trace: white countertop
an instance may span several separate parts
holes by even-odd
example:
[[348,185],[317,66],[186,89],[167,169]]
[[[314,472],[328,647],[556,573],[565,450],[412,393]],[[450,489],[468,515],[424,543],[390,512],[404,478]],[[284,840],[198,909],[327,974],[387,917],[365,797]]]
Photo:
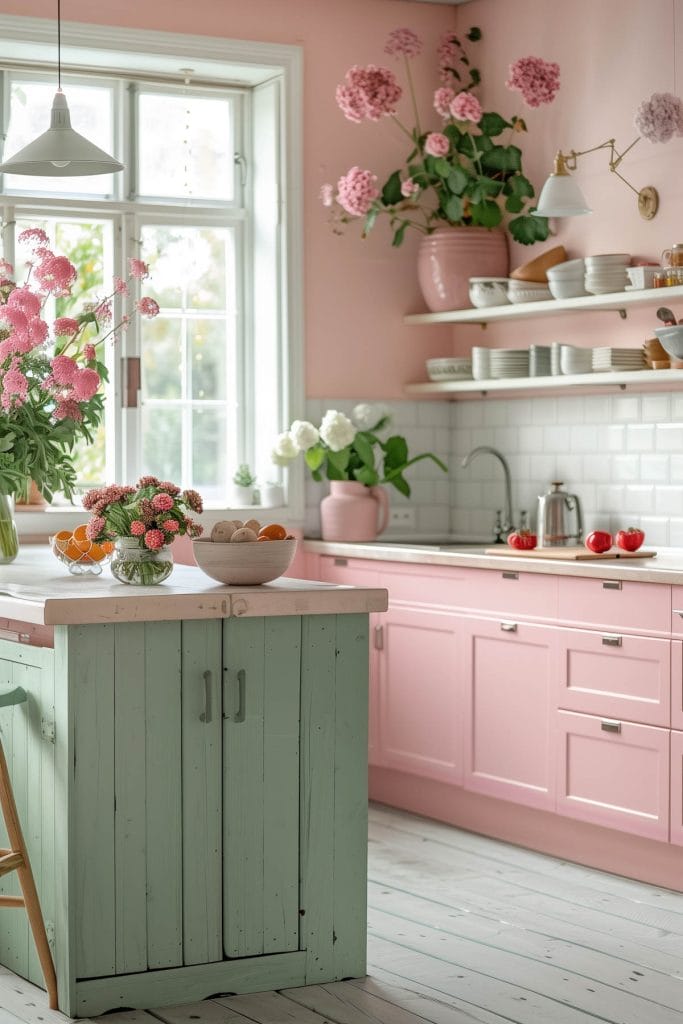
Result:
[[566,561],[518,556],[485,554],[485,548],[467,546],[448,550],[426,543],[384,543],[380,540],[370,543],[343,543],[309,539],[302,543],[306,552],[342,557],[401,563],[466,567],[558,575],[683,585],[683,548],[660,548],[655,558],[621,559],[603,559],[592,561]]
[[224,618],[234,616],[266,616],[359,613],[387,610],[386,590],[349,587],[285,578],[258,586],[226,586],[216,583],[195,567],[175,565],[172,575],[164,583],[149,587],[126,585],[115,580],[106,566],[101,576],[74,576],[44,547],[24,545],[14,563],[0,566],[0,618],[45,625],[100,623],[122,621],[162,621],[184,619]]

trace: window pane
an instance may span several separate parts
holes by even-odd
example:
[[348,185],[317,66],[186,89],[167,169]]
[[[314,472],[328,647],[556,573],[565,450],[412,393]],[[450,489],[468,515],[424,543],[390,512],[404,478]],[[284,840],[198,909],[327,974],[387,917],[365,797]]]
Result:
[[181,428],[181,409],[177,406],[148,406],[142,409],[143,448],[142,459],[143,474],[153,474],[164,480],[178,482],[182,477]]
[[138,178],[140,195],[231,201],[234,197],[234,152],[232,103],[229,99],[188,94],[171,94],[140,91],[138,104],[140,122],[138,134],[139,158]]
[[225,322],[214,320],[188,320],[189,352],[191,383],[191,394],[193,399],[224,399],[226,395],[226,359],[227,351]]
[[[55,82],[36,82],[13,80],[10,89],[10,118],[3,158],[8,158],[46,131],[50,125],[50,113],[56,88]],[[68,101],[72,127],[108,153],[113,154],[114,149],[113,116],[114,93],[112,87],[83,85],[71,83],[63,87]],[[114,190],[114,175],[50,177],[5,174],[4,179],[5,190],[29,191],[33,193],[59,193],[100,196],[112,195]]]
[[192,416],[192,476],[193,484],[209,503],[218,503],[225,498],[225,491],[227,471],[226,416],[225,409],[215,407],[204,409],[195,405]]
[[152,295],[161,307],[177,310],[185,309],[235,311],[234,231],[228,229],[206,228],[188,228],[155,226],[142,228],[142,250],[150,268],[151,280],[144,285],[146,293]]
[[181,397],[183,364],[182,356],[181,321],[161,315],[151,321],[145,320],[141,323],[142,337],[142,390],[147,397],[157,399],[177,399]]

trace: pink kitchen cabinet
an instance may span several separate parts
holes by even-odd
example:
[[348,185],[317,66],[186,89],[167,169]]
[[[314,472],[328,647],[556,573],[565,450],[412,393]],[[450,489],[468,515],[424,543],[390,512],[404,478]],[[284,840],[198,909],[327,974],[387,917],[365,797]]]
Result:
[[591,629],[611,629],[629,631],[643,635],[657,633],[669,634],[671,629],[671,587],[667,585],[620,580],[559,576],[559,621],[566,623],[576,623]]
[[553,678],[556,659],[557,632],[554,628],[515,621],[462,618],[462,669],[463,711],[466,724],[464,739],[464,785],[469,790],[543,809],[553,809],[555,761],[552,744],[555,691]]
[[671,799],[670,842],[683,846],[683,732],[673,730],[671,734]]
[[671,693],[671,644],[670,640],[615,633],[563,629],[558,631],[557,705],[561,708],[668,728],[670,721]]
[[462,712],[458,679],[460,656],[458,641],[458,620],[456,616],[417,606],[391,606],[391,589],[389,610],[381,616],[381,630],[378,641],[378,763],[385,767],[457,785],[462,782]]
[[671,725],[673,729],[683,730],[683,642],[679,640],[673,640],[671,644]]
[[670,731],[666,729],[562,710],[557,712],[557,733],[556,738],[558,773],[557,812],[574,818],[652,839],[667,841],[669,836]]

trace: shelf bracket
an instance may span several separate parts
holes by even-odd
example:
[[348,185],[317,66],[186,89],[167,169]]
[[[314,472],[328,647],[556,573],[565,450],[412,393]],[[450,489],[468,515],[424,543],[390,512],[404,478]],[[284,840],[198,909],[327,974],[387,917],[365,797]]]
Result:
[[621,307],[618,311],[619,317],[623,320],[627,319],[628,314],[626,309],[622,308]]

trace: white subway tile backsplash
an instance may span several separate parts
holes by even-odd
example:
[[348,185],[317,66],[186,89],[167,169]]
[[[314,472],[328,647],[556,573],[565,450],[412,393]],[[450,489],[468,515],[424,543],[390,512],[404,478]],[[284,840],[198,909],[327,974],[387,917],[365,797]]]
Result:
[[683,425],[676,423],[661,423],[656,425],[656,451],[683,452]]
[[655,428],[651,424],[629,424],[626,428],[626,449],[630,452],[653,452],[655,444]]
[[671,518],[669,521],[669,545],[676,547],[683,547],[683,518]]
[[570,447],[571,428],[567,426],[561,426],[546,426],[542,431],[542,449],[537,448],[534,450],[541,450],[547,453],[549,452],[554,453],[567,451]]
[[609,484],[600,484],[597,488],[597,510],[604,513],[608,513],[612,510],[618,510],[623,508],[625,499],[625,489],[623,485]]
[[611,472],[611,479],[616,482],[635,482],[639,479],[640,469],[638,456],[634,455],[614,455],[609,461]]
[[673,457],[660,454],[642,454],[640,460],[640,473],[642,482],[657,483],[666,483],[670,481],[670,464]]
[[618,425],[611,424],[606,429],[606,438],[607,450],[610,452],[621,452],[625,450],[625,427]]
[[[637,514],[655,512],[655,489],[650,485],[634,485],[630,484],[625,487],[624,512]],[[663,511],[659,506],[659,499],[657,505],[657,512]]]
[[570,450],[574,453],[590,453],[595,451],[597,440],[595,428],[592,426],[580,425],[571,427],[569,444]]
[[611,415],[610,418],[612,422],[623,423],[631,423],[640,421],[640,396],[613,396],[610,400]]
[[642,421],[645,423],[655,423],[667,421],[671,418],[671,399],[669,395],[643,395],[641,398],[641,407]]
[[[640,517],[639,527],[646,533],[646,542],[647,546],[668,546],[670,542],[669,537],[669,519],[665,517],[653,516],[649,516],[645,515]],[[628,525],[637,525],[629,521]],[[625,525],[622,521],[622,526]]]
[[541,440],[539,429],[535,427],[523,426],[518,428],[517,436],[518,438],[518,450],[521,452],[531,453],[540,452],[542,449],[542,438]]
[[656,512],[660,515],[667,515],[674,516],[683,515],[683,486],[658,486],[655,488],[656,496]]

